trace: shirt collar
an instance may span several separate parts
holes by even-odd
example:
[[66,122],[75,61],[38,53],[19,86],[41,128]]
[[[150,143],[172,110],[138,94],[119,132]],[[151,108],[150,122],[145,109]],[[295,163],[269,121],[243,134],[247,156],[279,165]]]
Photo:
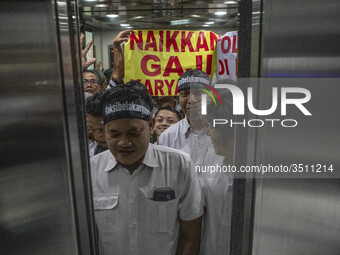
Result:
[[[155,155],[156,157],[153,146],[156,146],[149,143],[148,147],[143,159],[142,163],[147,166],[152,167],[157,167],[159,166],[156,160]],[[110,151],[108,154],[107,164],[103,171],[105,171],[107,172],[115,168],[118,164],[117,160],[116,159]]]
[[143,159],[143,164],[144,164],[150,167],[158,167],[159,165],[156,159],[156,154],[154,150],[154,147],[155,145],[149,143],[147,150]]
[[108,150],[107,160],[107,164],[105,168],[104,169],[105,172],[107,172],[111,170],[116,167],[118,163],[117,161],[111,152]]
[[182,123],[183,125],[181,129],[180,130],[182,136],[183,134],[183,136],[190,132],[190,125],[187,119],[187,116],[184,117],[186,118],[184,118]]

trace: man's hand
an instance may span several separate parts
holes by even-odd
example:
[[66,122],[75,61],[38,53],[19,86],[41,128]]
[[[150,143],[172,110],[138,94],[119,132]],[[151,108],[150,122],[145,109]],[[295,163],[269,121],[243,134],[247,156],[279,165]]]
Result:
[[132,30],[123,30],[125,31],[121,31],[113,40],[113,48],[118,47],[120,47],[120,44],[124,42],[127,42],[129,40],[130,34],[134,31]]
[[96,58],[93,58],[89,61],[87,61],[87,54],[91,47],[93,43],[93,42],[91,39],[84,49],[82,49],[85,43],[85,35],[83,34],[82,33],[80,37],[81,53],[82,67],[83,71],[87,69],[88,67],[96,62]]
[[112,74],[111,78],[113,78],[120,84],[124,83],[123,82],[124,72],[124,55],[123,51],[121,47],[121,43],[126,42],[129,40],[130,34],[134,31],[132,30],[124,30],[119,33],[113,40],[114,60],[114,71]]

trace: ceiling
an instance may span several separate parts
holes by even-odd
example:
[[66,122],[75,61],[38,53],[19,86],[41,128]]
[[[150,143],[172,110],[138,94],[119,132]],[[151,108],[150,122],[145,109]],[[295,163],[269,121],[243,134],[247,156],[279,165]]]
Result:
[[[209,30],[213,28],[233,28],[237,27],[238,15],[238,6],[237,1],[212,0],[208,1],[172,0],[142,0],[138,1],[132,0],[79,0],[79,11],[81,19],[81,23],[98,30],[121,30],[125,24],[125,28],[140,29],[194,29]],[[108,13],[117,17],[107,17]]]

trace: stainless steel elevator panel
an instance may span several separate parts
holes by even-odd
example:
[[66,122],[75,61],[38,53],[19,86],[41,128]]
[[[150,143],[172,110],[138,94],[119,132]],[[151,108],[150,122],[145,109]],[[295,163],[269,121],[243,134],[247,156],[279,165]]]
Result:
[[[75,116],[75,90],[73,84],[77,79],[72,67],[75,63],[67,62],[71,55],[67,50],[70,46],[70,40],[58,29],[68,30],[67,17],[64,17],[64,23],[58,22],[63,9],[67,13],[66,1],[18,1],[1,1],[0,28],[1,32],[0,49],[0,156],[0,254],[91,254],[91,224],[87,215],[85,202],[86,196],[84,185],[79,189],[77,182],[83,183],[86,164],[86,156],[79,146],[80,133],[84,123],[81,116]],[[82,246],[84,237],[79,230],[79,225],[82,225],[82,230],[86,232],[87,244]],[[71,145],[74,141],[79,142]]]
[[[340,178],[320,179],[316,177],[307,179],[256,179],[254,215],[253,255],[340,255]],[[323,1],[291,0],[287,1],[275,0],[264,0],[262,4],[261,35],[261,43],[259,63],[259,77],[285,78],[285,85],[291,79],[290,86],[299,87],[300,83],[297,79],[309,78],[340,78],[340,30],[339,1],[329,0]],[[302,121],[302,126],[291,130],[279,128],[261,128],[257,130],[255,141],[254,160],[256,164],[267,163],[278,164],[291,162],[308,164],[321,163],[334,163],[336,171],[340,171],[339,167],[340,143],[340,106],[338,98],[340,87],[335,79],[329,82],[325,79],[321,82],[315,82],[306,87],[312,92],[312,98],[308,106],[312,110],[313,116],[306,121]],[[258,90],[258,102],[259,106],[267,105],[271,103],[267,88],[259,83]]]
[[340,250],[340,244],[339,240],[340,236],[340,219],[339,215],[340,209],[340,201],[339,197],[340,187],[340,179],[283,179],[264,179],[258,180],[256,190],[255,223],[254,230],[253,253],[255,255],[338,255]]
[[261,72],[261,77],[340,77],[339,71],[340,61],[340,33],[339,26],[340,22],[339,9],[339,1],[335,0],[326,0],[321,2],[316,0],[289,0],[285,1],[275,0],[263,0],[262,25],[262,41]]

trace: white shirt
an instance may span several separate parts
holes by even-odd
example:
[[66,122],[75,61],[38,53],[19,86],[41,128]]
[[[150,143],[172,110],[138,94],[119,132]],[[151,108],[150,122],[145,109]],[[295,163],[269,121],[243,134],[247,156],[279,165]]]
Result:
[[186,116],[185,118],[171,126],[162,133],[159,138],[159,145],[167,146],[181,151],[187,153],[190,157],[195,166],[214,165],[223,163],[224,158],[220,156],[216,155],[210,137],[204,133],[206,133],[206,128],[199,132],[197,132],[190,128],[187,118]]
[[[203,207],[200,183],[191,163],[188,157],[183,153],[166,147],[150,144],[149,145],[141,165],[132,174],[118,163],[109,150],[96,155],[91,158],[91,168],[94,204],[96,222],[104,254],[133,255],[163,254],[175,255],[177,250],[179,234],[179,218],[186,221],[195,219],[203,215]],[[160,202],[152,200],[154,188],[171,187],[175,192],[176,198],[166,202]]]
[[[204,214],[203,219],[200,255],[220,254],[224,255],[228,254],[229,247],[232,200],[232,178],[223,173],[206,173],[198,172],[203,190],[204,202],[207,210]],[[209,136],[205,134],[205,129],[198,133],[192,130],[186,118],[170,127],[163,132],[159,139],[159,144],[171,147],[182,151],[189,154],[195,166],[203,169],[210,166],[214,166],[218,165],[222,167],[224,159],[223,157],[216,155],[213,145]]]
[[159,145],[162,145],[177,149],[190,155],[190,145],[189,141],[190,127],[186,116],[185,118],[174,124],[168,128],[160,135],[159,140]]
[[201,246],[200,249],[200,255],[208,255],[212,254],[217,255],[228,255],[230,247],[231,221],[232,205],[233,183],[233,179],[225,173],[219,173],[201,173],[200,176],[201,183],[203,187],[203,191],[206,210],[203,217]]

